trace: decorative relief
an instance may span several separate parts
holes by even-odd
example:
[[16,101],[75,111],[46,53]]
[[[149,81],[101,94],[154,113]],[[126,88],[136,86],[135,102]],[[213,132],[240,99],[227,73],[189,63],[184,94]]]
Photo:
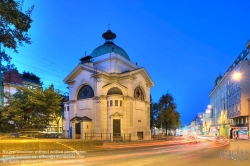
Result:
[[110,116],[110,117],[115,116],[123,117],[122,116],[124,115],[120,114],[122,113],[116,112],[111,115]]
[[86,84],[86,80],[84,78],[82,81],[82,84]]

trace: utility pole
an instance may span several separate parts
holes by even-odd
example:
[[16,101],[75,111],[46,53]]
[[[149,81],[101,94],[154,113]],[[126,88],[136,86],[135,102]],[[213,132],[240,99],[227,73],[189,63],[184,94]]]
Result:
[[2,63],[1,65],[2,61],[2,56],[1,43],[0,44],[0,106],[4,105],[2,103],[3,100],[2,95],[3,88],[2,87],[3,84],[2,81],[2,69],[1,71],[2,67]]

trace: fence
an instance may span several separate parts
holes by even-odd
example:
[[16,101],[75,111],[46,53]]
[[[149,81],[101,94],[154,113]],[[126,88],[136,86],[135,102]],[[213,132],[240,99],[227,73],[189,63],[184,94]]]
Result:
[[127,141],[131,141],[131,134],[119,133],[84,133],[83,139],[88,140],[100,140],[115,141],[123,141],[123,142]]

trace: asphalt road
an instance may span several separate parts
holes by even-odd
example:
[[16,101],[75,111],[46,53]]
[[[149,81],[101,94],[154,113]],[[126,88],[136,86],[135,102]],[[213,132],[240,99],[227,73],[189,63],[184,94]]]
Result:
[[[47,158],[39,159],[39,162],[30,162],[33,160],[26,160],[31,163],[21,163],[19,159],[19,163],[9,162],[5,162],[0,163],[0,165],[26,165],[39,166],[43,165],[54,166],[58,165],[63,166],[65,165],[70,166],[124,166],[160,166],[164,165],[171,166],[181,166],[179,165],[188,166],[225,166],[223,165],[232,166],[238,165],[241,166],[250,166],[250,141],[243,141],[239,140],[235,141],[231,141],[221,140],[216,142],[212,141],[207,141],[203,140],[196,143],[194,142],[188,142],[182,141],[178,143],[165,141],[161,142],[155,142],[136,144],[106,145],[101,147],[97,150],[80,154],[79,157],[68,158]],[[53,154],[56,155],[61,155],[59,154]]]

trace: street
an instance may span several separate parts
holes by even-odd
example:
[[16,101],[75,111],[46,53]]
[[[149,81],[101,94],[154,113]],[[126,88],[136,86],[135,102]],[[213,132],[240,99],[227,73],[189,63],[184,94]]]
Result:
[[[148,142],[136,144],[135,143],[125,144],[107,144],[102,146],[98,146],[95,150],[86,151],[86,153],[78,154],[69,154],[69,152],[75,152],[73,148],[72,151],[68,151],[68,154],[65,154],[66,150],[52,154],[50,150],[50,156],[46,158],[46,154],[36,154],[38,157],[29,158],[25,158],[25,154],[22,161],[16,156],[11,160],[6,157],[6,151],[4,151],[5,155],[2,159],[6,159],[0,162],[0,165],[30,165],[34,166],[49,165],[58,165],[93,166],[114,166],[118,165],[135,166],[141,166],[145,165],[154,166],[162,165],[179,166],[179,165],[192,166],[196,165],[198,166],[205,165],[203,166],[218,165],[236,165],[245,166],[249,165],[250,153],[250,141],[236,140],[237,141],[231,140],[220,140],[216,142],[215,141],[203,140],[196,141],[192,140],[181,140],[177,141],[168,141]],[[70,156],[72,157],[65,157],[65,155]],[[76,153],[80,153],[78,149]]]
[[[215,144],[214,142],[206,141],[201,142],[176,145],[171,145],[165,144],[153,146],[139,147],[138,148],[132,147],[125,149],[95,152],[96,153],[89,153],[85,155],[85,165],[101,165],[114,166],[118,164],[121,165],[135,166],[148,165],[165,165],[176,166],[183,165],[187,166],[200,165],[208,166],[213,165],[235,165],[237,160],[229,159],[225,160],[221,159],[220,155],[221,151],[228,150],[236,150],[238,146],[241,148],[237,150],[250,150],[250,142],[243,141],[233,142],[229,144]],[[249,165],[248,160],[250,156],[247,153],[248,157],[241,161],[238,161],[238,165]]]

